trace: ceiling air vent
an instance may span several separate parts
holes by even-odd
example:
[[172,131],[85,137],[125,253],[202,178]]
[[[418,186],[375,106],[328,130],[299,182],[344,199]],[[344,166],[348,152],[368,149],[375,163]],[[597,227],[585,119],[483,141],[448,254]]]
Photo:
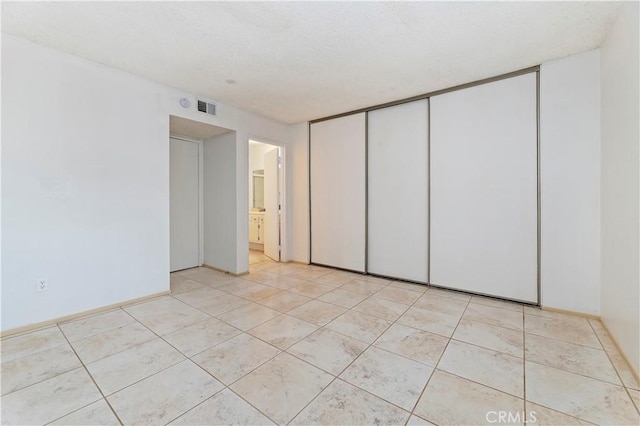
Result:
[[216,116],[216,105],[212,103],[201,100],[197,100],[197,109],[198,111],[212,115]]

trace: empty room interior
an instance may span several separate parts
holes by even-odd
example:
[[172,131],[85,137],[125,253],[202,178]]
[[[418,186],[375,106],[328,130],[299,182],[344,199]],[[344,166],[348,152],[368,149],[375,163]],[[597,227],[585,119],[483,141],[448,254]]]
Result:
[[0,422],[15,425],[313,425],[591,425],[640,425],[640,13],[639,2],[1,2],[1,320]]

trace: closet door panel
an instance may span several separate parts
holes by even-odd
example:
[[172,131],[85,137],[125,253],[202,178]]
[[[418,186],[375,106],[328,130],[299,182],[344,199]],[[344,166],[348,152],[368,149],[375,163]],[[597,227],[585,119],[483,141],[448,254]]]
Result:
[[364,113],[362,113],[311,124],[310,129],[310,188],[311,210],[311,262],[361,272],[365,272],[366,182],[366,122]]
[[531,73],[436,96],[431,98],[430,134],[431,174],[431,209],[430,280],[432,284],[511,299],[537,303],[537,160],[536,73]]
[[428,278],[428,100],[422,100],[372,111],[368,116],[368,272],[391,277],[426,283]]

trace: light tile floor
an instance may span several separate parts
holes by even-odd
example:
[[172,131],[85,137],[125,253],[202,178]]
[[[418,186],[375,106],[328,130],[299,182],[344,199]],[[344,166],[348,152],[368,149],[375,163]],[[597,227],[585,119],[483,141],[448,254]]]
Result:
[[251,253],[250,275],[238,278],[200,267],[171,274],[171,295],[2,340],[2,424],[321,424],[451,425],[456,424],[556,424],[639,424],[640,387],[600,322],[495,300],[313,266],[274,263],[260,253]]

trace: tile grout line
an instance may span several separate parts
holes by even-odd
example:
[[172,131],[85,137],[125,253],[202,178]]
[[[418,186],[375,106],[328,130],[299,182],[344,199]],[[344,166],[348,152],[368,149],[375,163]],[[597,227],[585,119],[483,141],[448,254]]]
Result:
[[[433,376],[436,372],[439,369],[437,368],[443,357],[459,325],[471,301],[470,297],[465,307],[465,308],[459,318],[457,323],[448,339],[446,344],[436,363],[430,376],[424,386],[413,407],[411,411],[411,415],[416,415],[415,411],[429,384]],[[432,422],[431,420],[426,419],[427,421]]]
[[[170,343],[165,340],[161,335],[157,334],[154,330],[150,329],[147,325],[138,320],[138,319],[128,312],[124,310],[124,306],[123,308],[119,308],[121,309],[135,320],[152,333],[158,338],[168,344],[174,349],[180,353],[181,355],[185,357],[186,358],[178,362],[156,372],[130,384],[120,389],[119,389],[111,394],[110,395],[114,394],[130,387],[158,374],[163,372],[176,365],[188,360],[189,361],[197,367],[213,378],[224,386],[221,390],[215,393],[210,397],[205,400],[207,400],[214,397],[216,395],[224,390],[229,388],[227,385],[219,380],[214,376],[198,364],[185,354],[183,353],[177,348]],[[174,419],[172,421],[178,418],[183,415],[187,412],[192,410],[192,409],[196,407],[194,406],[195,407],[192,407],[188,410],[182,413]],[[103,395],[103,396],[114,413],[115,415],[115,411],[109,402],[104,394]],[[124,424],[116,414],[116,416],[122,425],[125,425]],[[94,380],[94,382],[102,394],[102,391]],[[193,325],[197,324],[201,322],[207,321],[208,320],[204,320],[193,324]],[[203,401],[200,403],[195,406],[205,402]],[[232,338],[225,340],[226,343],[226,341],[231,339]],[[223,342],[218,343],[221,344],[225,342]],[[207,348],[209,349],[204,349],[207,350],[212,348]],[[244,331],[240,330],[242,334],[242,332]],[[187,327],[184,327],[182,330]],[[177,330],[175,331],[179,331],[181,330]],[[139,346],[141,345],[137,345],[135,346]],[[267,418],[269,418],[268,415]],[[181,302],[184,303],[186,302]],[[167,333],[170,334],[172,333]],[[213,345],[216,346],[218,345]],[[92,379],[93,381],[93,376]]]
[[[401,316],[408,310],[425,294],[429,291],[429,288],[423,292],[417,292],[412,290],[404,289],[400,287],[393,287],[400,289],[398,290],[420,293],[420,296],[415,299],[410,305],[404,305],[408,306],[406,310],[393,321],[391,323],[375,340],[371,343],[353,360],[336,376],[334,376],[334,379],[313,398],[309,403],[304,406],[289,422],[294,419],[312,402],[329,386],[337,379],[340,377],[337,377],[341,374],[367,350],[378,340],[380,336],[384,334],[390,327],[394,325]],[[324,293],[313,298],[310,300],[317,300],[326,303],[334,305],[347,310],[339,315],[331,321],[315,330],[311,333],[309,335],[314,333],[322,328],[325,328],[329,323],[350,311],[354,310],[355,307],[369,299],[375,296],[376,294],[385,289],[392,286],[393,280],[383,280],[387,282],[383,287],[370,294],[367,295],[367,297],[350,308],[345,308],[344,306],[336,305],[330,302],[324,301],[318,298],[322,296],[327,293]],[[250,372],[237,379],[236,381],[232,382],[229,386],[247,376],[260,367],[270,361],[277,356],[284,352],[306,363],[314,368],[318,368],[322,371],[326,371],[312,364],[305,360],[301,359],[293,354],[286,351],[300,341],[305,339],[308,335],[292,344],[285,350],[281,350],[278,348],[281,352],[277,354],[273,357],[258,366]],[[377,395],[376,395],[348,382],[351,385],[361,390],[395,406],[402,410],[406,412],[407,410]],[[337,289],[341,289],[345,285],[350,283],[359,278],[354,278],[338,286],[327,292],[328,293]],[[245,331],[243,330],[242,332],[250,336],[258,339],[273,347],[270,343],[248,333],[250,329]],[[287,313],[283,313],[277,317],[272,318],[251,328],[255,328],[267,322],[286,314]],[[267,297],[253,301],[249,301],[249,303],[254,303],[258,304],[259,301],[271,296],[267,296]],[[329,329],[327,330],[333,331],[346,337],[353,339],[353,337],[345,335],[339,332]],[[317,283],[313,281],[307,281],[308,283],[322,285],[327,285],[325,284]],[[401,355],[390,352],[397,356],[409,359]],[[316,279],[329,274],[328,273],[312,279]],[[399,303],[395,300],[384,299],[392,302]],[[387,321],[389,321],[378,317],[372,316],[373,317]],[[255,407],[247,401],[245,401],[253,407],[257,409],[257,407]],[[373,280],[372,284],[380,284],[374,281]],[[364,293],[352,292],[361,295]],[[470,298],[467,302],[467,306],[470,300]],[[409,418],[411,417],[411,413],[409,413]],[[332,373],[328,372],[328,374],[333,375]],[[357,311],[353,312],[362,313],[358,311]],[[265,285],[269,284],[259,283]],[[267,418],[271,418],[268,415]],[[351,291],[349,290],[343,290],[346,291]],[[292,291],[288,293],[293,293]],[[298,294],[297,292],[293,294]],[[362,314],[369,315],[364,313]],[[239,307],[235,309],[239,309]],[[300,318],[294,317],[298,319]]]
[[[68,338],[64,333],[59,324],[56,324],[56,326],[65,339],[79,361],[81,363],[82,367],[90,378],[92,382],[101,395],[103,400],[105,401],[109,408],[116,418],[120,425],[125,425],[121,419],[111,404],[106,397],[104,393],[97,383],[95,379],[88,369],[84,362],[79,356],[71,343]],[[57,419],[53,420],[49,423],[60,419],[70,414],[88,406],[98,401],[94,401],[85,406],[64,415]]]
[[[381,335],[383,335],[395,322],[394,320],[390,325],[386,327],[384,331],[377,337],[361,352],[336,375],[331,374],[334,378],[319,392],[292,417],[286,424],[288,425],[294,420],[328,388],[332,384],[337,380],[341,380],[348,384],[357,388],[380,399],[397,407],[406,412],[406,410],[387,400],[377,395],[375,395],[345,380],[338,377],[353,364],[357,360],[370,348],[371,348]],[[345,312],[334,319],[334,320],[340,317],[353,309],[357,304],[350,308]],[[307,361],[302,360],[313,367],[325,371]],[[372,294],[360,302],[361,303],[374,296]],[[341,333],[337,332],[337,333],[355,340],[359,340],[349,336],[347,336]],[[324,326],[320,328],[327,327],[325,326],[334,321],[332,320]],[[293,354],[289,354],[291,355],[299,359],[298,357]],[[389,286],[387,284],[383,289]],[[409,419],[411,415],[409,412]],[[327,330],[335,331],[331,329]]]
[[622,386],[631,402],[633,407],[635,407],[637,413],[640,415],[640,407],[638,407],[635,401],[631,395],[631,393],[629,389],[626,385],[618,369],[613,362],[609,353],[604,346],[600,337],[593,326],[589,320],[590,326],[597,338],[614,370],[619,379]]
[[[315,300],[333,305],[338,306],[343,309],[347,310],[332,320],[323,325],[318,326],[317,324],[313,324],[318,327],[317,329],[297,341],[284,350],[277,348],[279,352],[268,360],[261,364],[250,372],[246,374],[232,383],[232,384],[243,378],[250,374],[258,368],[263,365],[270,361],[284,352],[310,365],[323,371],[325,371],[304,360],[299,358],[293,354],[287,352],[290,348],[299,342],[305,339],[310,335],[323,328],[324,328],[333,321],[350,311],[367,315],[369,313],[356,311],[355,308],[366,301],[376,296],[377,293],[392,286],[393,280],[386,280],[387,284],[372,294],[368,294],[366,298],[350,308],[346,308],[342,306],[336,305],[330,302],[327,302],[319,299],[322,295],[317,296],[310,299],[307,303],[313,300]],[[336,376],[334,376],[334,379],[324,388],[300,411],[288,422],[290,422],[296,417],[328,387],[337,379],[339,379],[339,375],[343,373],[347,369],[357,360],[359,359],[361,355],[373,346],[380,338],[383,335],[395,324],[401,324],[396,322],[410,309],[425,295],[427,294],[432,287],[427,286],[427,290],[421,293],[421,295],[410,305],[408,305],[408,308],[401,314],[376,338],[353,360]],[[457,329],[467,309],[471,303],[487,306],[493,308],[497,308],[507,310],[509,309],[498,306],[487,305],[480,303],[474,303],[472,298],[470,296],[466,303],[465,309],[461,315],[451,336],[447,338],[447,343],[431,375],[428,379],[410,414],[409,419],[410,421],[411,416],[416,414],[413,413],[418,403],[422,397],[432,377],[448,346],[451,340],[458,340],[453,338],[453,335]],[[215,379],[215,376],[205,370],[196,363],[191,358],[187,356],[174,346],[170,343],[165,340],[164,337],[159,335],[142,323],[136,318],[122,307],[120,307],[111,311],[121,310],[133,318],[134,321],[140,324],[145,328],[175,349],[185,357],[185,359],[173,365],[162,370],[152,374],[146,377],[112,393],[113,394],[136,384],[145,379],[153,376],[174,366],[187,359],[211,376]],[[89,372],[84,362],[80,358],[75,350],[75,349],[62,330],[60,326],[61,322],[54,325],[62,334],[69,345],[85,370],[89,375],[95,385],[103,397],[103,398],[110,408],[118,420],[122,423],[119,417],[111,405],[93,377]],[[197,307],[190,304],[174,297],[174,295],[169,294],[173,299],[182,303],[190,307],[206,314],[211,317],[206,319],[187,326],[175,331],[176,332],[192,326],[196,325],[214,318],[227,324],[235,329],[238,328],[230,324],[229,324],[210,314],[204,311],[202,311]],[[526,321],[526,317],[527,313],[523,310],[523,366],[528,362],[526,358],[526,331],[524,327],[524,322]],[[243,279],[252,283],[256,285],[260,284],[266,286],[279,290],[278,294],[283,291],[287,291],[288,293],[295,294],[305,297],[307,296],[292,292],[288,291],[288,289],[284,289],[276,287],[271,286],[267,284],[250,280],[247,280],[241,277],[236,277],[239,279]],[[241,298],[247,301],[247,304],[253,303],[257,305],[267,307],[265,308],[274,309],[258,303],[265,299],[270,296],[263,298],[255,300],[255,301],[246,299],[228,292],[224,290],[218,290],[226,294]],[[632,405],[636,408],[636,411],[638,411],[638,407],[636,406],[634,401],[629,392],[629,388],[623,382],[619,372],[619,369],[614,366],[614,370],[619,378],[622,385],[625,389],[627,394],[632,401]],[[601,346],[606,354],[609,361],[613,364],[611,360],[611,356],[602,343],[602,340],[596,331],[593,325],[589,320],[591,330],[595,333],[598,340]],[[345,381],[347,383],[363,391],[389,403],[407,412],[407,410],[392,403],[381,397],[363,389],[357,386]],[[283,315],[288,315],[288,312],[296,308],[293,308],[286,312],[282,312],[277,310],[274,310],[280,314],[273,318],[267,320],[253,327],[254,328],[259,326],[267,322],[280,317]],[[318,283],[312,280],[318,279],[329,274],[334,273],[331,271],[310,280],[301,280],[313,284],[322,285],[326,285],[328,284]],[[333,288],[329,292],[339,289],[359,278],[354,278],[344,283],[343,283],[336,287],[330,286]],[[205,400],[205,401],[210,399],[225,389],[228,389],[236,395],[237,395],[230,387],[223,384],[225,388],[215,393],[211,396]],[[204,288],[217,288],[210,285],[199,282],[195,278],[182,276],[186,278],[197,282],[205,286]],[[526,405],[526,367],[523,372],[523,380],[525,380],[524,399]],[[246,331],[240,329],[240,333],[237,336],[243,334],[243,333],[258,339],[262,341],[262,339],[253,336],[248,333],[250,329]],[[186,411],[176,418],[181,416],[190,411],[204,402],[203,401]],[[379,348],[387,352],[393,353],[393,354],[407,359],[411,359],[399,354]],[[133,306],[149,302],[154,299],[150,300],[132,304],[127,306]],[[210,349],[231,339],[236,336],[234,336],[230,338],[220,342],[208,349]],[[89,318],[97,316],[104,313],[97,314],[89,315],[82,318]],[[110,331],[127,326],[127,324],[120,327],[116,327],[112,329],[106,330],[104,332]],[[555,339],[550,337],[544,336],[540,337],[567,342],[561,339]],[[246,402],[252,407],[256,409],[257,411],[262,413],[263,412],[252,405],[252,404],[247,401]],[[80,410],[86,406],[65,414],[65,416]],[[605,381],[594,378],[587,376],[583,376],[585,377],[601,381],[605,383],[610,383]],[[353,337],[344,335],[342,333],[329,329],[334,332],[353,339]],[[588,348],[598,350],[598,348],[594,348],[589,346],[583,345],[579,345]],[[549,409],[569,416],[570,415],[554,409]],[[394,287],[406,291],[414,291],[400,287]],[[545,319],[555,319],[542,316],[536,316]],[[307,321],[306,320],[299,318],[290,315],[290,316],[303,321]],[[400,303],[395,300],[385,299],[383,300],[390,300],[391,302]],[[238,309],[241,307],[237,307],[226,312],[230,312],[236,309]],[[285,274],[273,273],[276,275],[285,276]],[[495,389],[498,391],[504,393],[509,394],[509,393]],[[422,330],[428,333],[437,335],[437,333],[432,333]],[[87,405],[87,406],[97,402],[97,400]],[[133,347],[139,346],[147,342],[142,343]],[[565,371],[567,370],[561,369],[557,369],[561,371]],[[364,293],[354,292],[361,295]],[[21,335],[11,336],[12,337],[18,337]],[[245,399],[238,395],[243,401]],[[415,327],[407,326],[408,327],[416,329]],[[474,345],[483,348],[485,347],[477,345]],[[549,366],[548,367],[556,369],[555,367]],[[269,342],[264,342],[272,346]],[[86,338],[93,337],[88,335]],[[342,289],[345,291],[353,291],[351,290],[346,290]],[[576,373],[572,373],[575,374],[580,375],[582,374]],[[487,386],[480,383],[479,384],[483,386]],[[297,272],[295,271],[291,271],[290,273]],[[451,298],[449,299],[456,300],[455,298]],[[496,352],[502,353],[500,350]],[[472,380],[469,381],[479,383]],[[462,378],[466,380],[469,380],[463,377]],[[380,319],[387,321],[383,318]],[[376,283],[374,280],[372,283]],[[535,314],[529,314],[535,316]],[[73,322],[72,320],[67,322]],[[38,329],[33,331],[39,331]],[[29,334],[28,332],[23,334]],[[573,343],[572,341],[567,343]],[[332,375],[332,373],[326,372],[328,373]],[[266,417],[268,418],[270,417],[265,415]],[[224,295],[218,296],[223,297]],[[375,316],[372,317],[380,318]],[[494,325],[487,323],[485,324]],[[539,364],[542,365],[547,365],[543,364]],[[190,291],[186,291],[185,293]],[[77,319],[76,321],[81,319]],[[473,345],[475,344],[469,343]],[[120,351],[119,353],[124,351]],[[192,356],[196,356],[196,354]],[[487,387],[491,388],[490,386]]]

